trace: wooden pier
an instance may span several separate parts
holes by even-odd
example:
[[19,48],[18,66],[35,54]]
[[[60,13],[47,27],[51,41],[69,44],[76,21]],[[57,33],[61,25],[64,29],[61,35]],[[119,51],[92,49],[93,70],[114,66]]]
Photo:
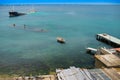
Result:
[[112,36],[105,33],[101,34],[97,34],[96,37],[97,40],[104,42],[114,47],[120,47],[120,39],[117,38]]

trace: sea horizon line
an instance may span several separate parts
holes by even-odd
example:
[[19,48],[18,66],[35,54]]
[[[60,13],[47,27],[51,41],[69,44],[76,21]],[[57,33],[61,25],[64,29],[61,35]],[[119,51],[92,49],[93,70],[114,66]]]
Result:
[[48,4],[56,4],[54,5],[59,4],[64,4],[62,5],[67,4],[71,4],[75,5],[73,4],[86,5],[120,5],[120,3],[1,3],[0,5],[35,5]]

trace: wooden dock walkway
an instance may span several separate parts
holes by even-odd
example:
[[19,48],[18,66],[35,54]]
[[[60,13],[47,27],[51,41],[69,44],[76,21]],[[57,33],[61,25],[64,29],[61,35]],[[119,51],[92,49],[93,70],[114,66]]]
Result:
[[112,36],[105,33],[101,33],[103,34],[97,34],[96,37],[97,40],[104,42],[114,47],[120,47],[120,39],[117,38]]

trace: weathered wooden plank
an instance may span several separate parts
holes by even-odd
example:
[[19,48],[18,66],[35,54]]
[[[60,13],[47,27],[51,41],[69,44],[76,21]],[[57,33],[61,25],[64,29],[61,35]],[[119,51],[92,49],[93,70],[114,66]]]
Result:
[[116,56],[112,54],[108,54],[104,55],[95,55],[95,59],[96,58],[108,67],[120,67],[120,58],[119,58]]
[[113,80],[120,80],[120,74],[116,73],[118,72],[116,71],[115,70],[111,68],[110,69],[104,68],[106,69],[103,69],[106,74],[110,76],[109,77]]

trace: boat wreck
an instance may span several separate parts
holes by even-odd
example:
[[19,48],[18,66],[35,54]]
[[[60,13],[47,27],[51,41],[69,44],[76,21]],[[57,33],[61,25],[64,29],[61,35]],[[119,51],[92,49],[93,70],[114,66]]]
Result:
[[26,13],[21,13],[14,11],[10,11],[9,13],[9,17],[14,17],[19,16],[26,15]]

